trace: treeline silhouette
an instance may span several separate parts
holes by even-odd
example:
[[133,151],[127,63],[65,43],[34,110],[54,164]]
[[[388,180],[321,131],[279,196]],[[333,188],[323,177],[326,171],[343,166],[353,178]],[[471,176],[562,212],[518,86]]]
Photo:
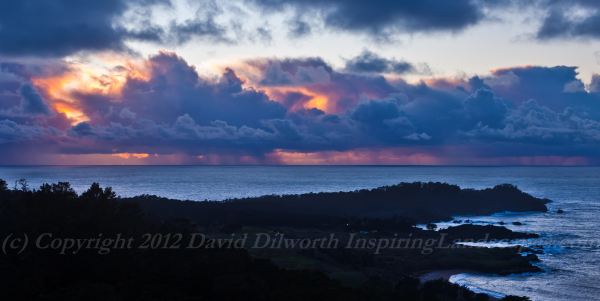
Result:
[[[284,270],[274,265],[268,260],[252,258],[244,249],[184,249],[172,250],[132,249],[114,250],[106,255],[99,255],[96,250],[83,250],[79,253],[62,255],[52,250],[27,248],[21,253],[9,250],[0,256],[0,292],[4,300],[433,300],[488,300],[487,296],[471,292],[459,286],[443,281],[435,281],[422,284],[415,278],[405,277],[393,283],[375,278],[358,287],[347,287],[329,278],[321,272],[308,270]],[[185,233],[197,231],[196,224],[186,220],[187,214],[177,214],[189,208],[189,203],[171,203],[170,211],[158,220],[154,211],[148,216],[140,205],[144,197],[126,201],[120,200],[111,188],[102,188],[95,183],[79,196],[68,183],[45,184],[36,189],[30,189],[24,180],[14,189],[8,189],[5,181],[0,180],[0,238],[26,234],[32,239],[44,233],[50,233],[57,238],[85,238],[116,235],[139,236],[145,233]],[[204,207],[195,208],[196,222],[203,216],[201,208],[219,207],[208,202]],[[256,200],[264,205],[284,198],[271,196]],[[322,194],[317,198],[308,198],[312,203],[324,198]],[[286,204],[284,208],[289,210],[295,206]],[[527,300],[510,297],[505,300]],[[330,212],[316,210],[312,213]],[[220,218],[227,217],[225,212]]]
[[221,224],[225,221],[230,224],[257,225],[311,226],[317,228],[329,228],[335,225],[354,225],[371,223],[360,227],[367,228],[372,227],[379,223],[378,228],[391,228],[395,231],[410,230],[411,224],[448,220],[457,215],[485,215],[505,211],[547,211],[546,204],[549,200],[536,198],[509,184],[500,185],[482,190],[462,189],[458,186],[444,183],[428,183],[416,182],[348,192],[327,192],[292,195],[268,195],[259,197],[212,202],[181,201],[179,206],[172,206],[174,200],[148,195],[125,199],[127,201],[136,203],[143,207],[148,213],[161,218],[185,217],[203,225]]

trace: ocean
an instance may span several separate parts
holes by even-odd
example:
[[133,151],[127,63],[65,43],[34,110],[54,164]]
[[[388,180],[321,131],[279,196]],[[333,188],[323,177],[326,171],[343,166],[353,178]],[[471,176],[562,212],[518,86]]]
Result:
[[[521,242],[529,246],[542,246],[544,253],[540,254],[542,273],[502,276],[471,274],[461,274],[451,277],[451,281],[467,286],[474,290],[500,296],[505,294],[524,295],[536,300],[600,300],[600,184],[600,167],[417,167],[395,166],[126,166],[58,167],[0,167],[0,178],[4,179],[11,185],[21,178],[26,179],[32,188],[46,182],[69,181],[78,192],[82,192],[93,182],[112,187],[120,196],[133,196],[141,194],[152,194],[177,199],[200,200],[220,200],[269,194],[289,194],[328,191],[345,191],[413,181],[433,181],[446,182],[464,187],[483,188],[503,183],[510,183],[535,196],[551,199],[548,213],[505,213],[480,217],[456,217],[461,220],[468,219],[479,224],[497,224],[503,221],[509,228],[520,231],[529,231],[541,234],[541,238]],[[556,213],[559,209],[564,210],[562,214]],[[516,221],[523,225],[512,225]]]

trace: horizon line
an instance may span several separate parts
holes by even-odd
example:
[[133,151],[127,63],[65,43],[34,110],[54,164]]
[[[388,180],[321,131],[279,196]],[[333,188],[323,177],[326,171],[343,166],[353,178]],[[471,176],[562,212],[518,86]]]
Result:
[[587,165],[575,164],[571,165],[567,164],[563,165],[551,164],[0,164],[0,168],[13,167],[600,167],[600,164],[593,164]]

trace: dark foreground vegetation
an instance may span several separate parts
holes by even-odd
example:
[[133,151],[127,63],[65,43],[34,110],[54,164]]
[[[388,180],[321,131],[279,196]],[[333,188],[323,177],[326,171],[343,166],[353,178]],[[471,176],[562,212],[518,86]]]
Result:
[[172,206],[172,200],[150,196],[144,196],[128,199],[138,203],[151,214],[164,218],[183,216],[204,224],[211,223],[222,223],[224,218],[240,223],[270,225],[288,223],[294,226],[302,225],[319,226],[331,219],[347,218],[392,219],[399,217],[410,224],[415,223],[427,223],[435,221],[448,220],[457,215],[485,215],[505,211],[521,212],[526,211],[547,211],[546,204],[548,200],[536,198],[509,184],[499,185],[492,188],[480,190],[462,189],[458,186],[442,183],[429,183],[415,182],[349,192],[312,193],[297,195],[270,195],[253,198],[228,200],[223,202],[201,202],[189,201],[180,203],[180,206]]
[[[477,294],[442,280],[421,283],[415,276],[427,271],[446,269],[459,269],[495,273],[510,273],[538,270],[530,262],[537,260],[536,255],[521,256],[516,249],[459,248],[453,241],[446,241],[443,248],[430,247],[383,249],[377,253],[365,248],[252,249],[210,244],[192,248],[150,243],[146,248],[139,247],[146,234],[181,235],[178,245],[189,246],[194,233],[203,232],[212,240],[244,233],[279,233],[292,237],[317,237],[329,234],[340,238],[342,246],[354,234],[367,239],[403,236],[424,241],[444,235],[450,238],[480,238],[485,230],[488,238],[516,238],[530,235],[497,227],[482,230],[474,227],[453,229],[446,233],[414,229],[414,221],[428,222],[455,214],[478,214],[509,210],[518,211],[545,210],[544,201],[528,196],[512,186],[499,186],[489,190],[464,190],[445,184],[409,184],[350,193],[313,194],[281,197],[275,196],[218,203],[181,202],[146,196],[122,200],[109,188],[104,189],[95,184],[79,196],[67,183],[47,184],[37,189],[29,189],[24,181],[14,189],[8,189],[5,182],[0,180],[0,237],[3,243],[0,259],[0,293],[4,300],[489,300],[486,295]],[[92,243],[113,237],[135,238],[132,245],[100,247]],[[65,239],[88,241],[96,239],[86,247],[65,249]],[[507,297],[506,300],[525,300],[518,297]]]

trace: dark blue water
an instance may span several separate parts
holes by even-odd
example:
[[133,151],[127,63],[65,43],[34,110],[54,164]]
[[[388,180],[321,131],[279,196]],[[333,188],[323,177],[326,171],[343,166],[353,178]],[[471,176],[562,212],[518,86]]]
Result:
[[[0,177],[11,183],[21,178],[27,179],[33,188],[45,182],[70,181],[77,191],[81,192],[93,182],[112,187],[122,196],[132,196],[142,194],[154,194],[171,198],[197,200],[209,199],[213,200],[269,194],[288,194],[308,192],[352,190],[362,188],[369,188],[409,181],[439,181],[457,184],[462,187],[483,188],[502,183],[510,183],[533,195],[551,199],[550,212],[533,214],[501,214],[489,217],[473,217],[477,222],[488,223],[507,222],[513,229],[541,233],[541,239],[522,242],[529,245],[541,244],[545,246],[540,265],[545,272],[531,275],[514,275],[507,277],[463,274],[453,277],[452,281],[494,294],[507,294],[526,295],[535,300],[600,300],[600,171],[599,167],[451,167],[311,166],[223,166],[137,167],[0,167]],[[519,226],[509,224],[517,220],[525,225]],[[558,208],[565,210],[564,214],[555,213]]]

